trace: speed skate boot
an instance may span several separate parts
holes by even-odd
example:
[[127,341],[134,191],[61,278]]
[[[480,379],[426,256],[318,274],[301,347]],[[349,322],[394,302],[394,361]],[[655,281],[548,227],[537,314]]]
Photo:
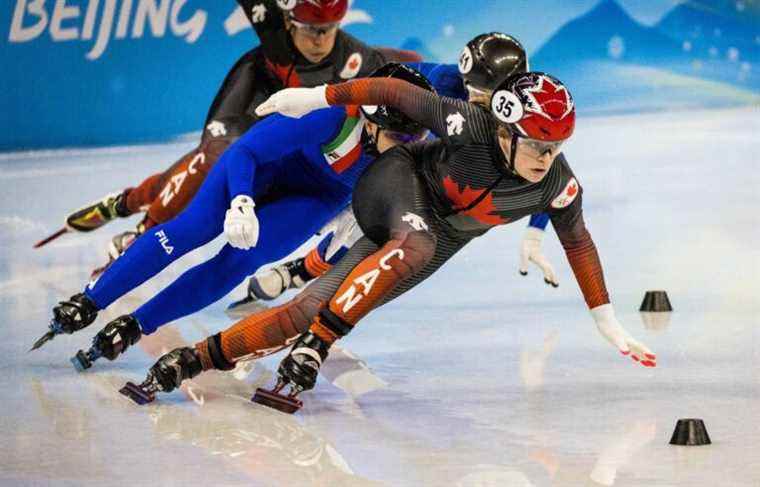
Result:
[[140,405],[146,404],[155,400],[155,393],[159,391],[168,393],[179,387],[182,381],[195,377],[202,371],[202,365],[196,349],[188,347],[182,347],[174,350],[162,356],[150,369],[145,380],[139,386],[129,381],[119,392]]
[[113,361],[128,348],[138,342],[142,335],[140,326],[136,318],[131,315],[123,315],[110,322],[99,332],[94,336],[92,345],[87,351],[79,350],[75,356],[71,358],[71,362],[77,370],[81,372],[91,367],[94,361],[101,357],[105,357],[109,360]]
[[99,228],[115,218],[129,216],[130,212],[126,205],[127,196],[131,188],[121,192],[109,194],[101,199],[96,201],[76,210],[66,217],[64,226],[52,234],[34,244],[34,248],[39,248],[67,233],[72,231],[83,232],[90,232]]
[[[297,399],[297,395],[306,390],[310,390],[315,386],[319,370],[321,365],[328,355],[330,345],[311,332],[306,332],[296,341],[290,352],[282,361],[279,366],[277,383],[271,392],[261,388],[257,389],[252,401],[290,414],[295,413],[303,406],[302,400]],[[280,392],[289,384],[289,393],[285,394]]]
[[262,307],[259,301],[271,301],[283,294],[286,290],[304,287],[314,277],[305,269],[305,258],[300,258],[284,263],[259,274],[252,276],[249,280],[246,297],[229,305],[227,309],[227,314],[236,318],[245,316]]
[[89,232],[99,228],[117,217],[124,217],[129,215],[130,213],[126,206],[126,197],[129,190],[119,192],[110,194],[75,211],[66,218],[66,225],[74,230],[82,232]]
[[53,309],[54,316],[49,325],[49,331],[36,341],[30,351],[38,349],[44,344],[60,334],[71,334],[88,326],[95,320],[97,316],[98,308],[92,300],[82,293],[77,293],[68,300],[59,302]]

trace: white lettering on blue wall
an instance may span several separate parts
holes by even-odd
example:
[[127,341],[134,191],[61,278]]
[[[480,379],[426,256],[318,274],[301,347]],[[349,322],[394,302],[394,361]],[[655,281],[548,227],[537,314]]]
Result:
[[[188,19],[183,9],[188,4],[186,0],[16,0],[9,36],[10,43],[25,43],[39,38],[47,28],[53,42],[90,41],[95,38],[94,44],[85,56],[90,60],[95,60],[101,57],[106,50],[111,39],[123,39],[129,36],[135,40],[150,35],[156,38],[164,38],[168,30],[173,36],[182,38],[188,43],[195,43],[204,31],[208,16],[207,12],[197,8]],[[179,21],[180,17],[188,20]]]

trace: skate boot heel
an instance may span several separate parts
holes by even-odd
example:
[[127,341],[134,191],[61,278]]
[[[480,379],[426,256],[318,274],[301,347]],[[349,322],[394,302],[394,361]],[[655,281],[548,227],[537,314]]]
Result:
[[288,395],[280,394],[280,392],[288,383],[280,379],[275,387],[271,391],[261,388],[257,388],[256,392],[251,401],[280,411],[289,414],[293,414],[302,408],[303,402],[295,397],[302,391],[300,387],[293,385]]
[[94,361],[101,357],[101,353],[100,350],[93,346],[86,352],[80,349],[75,356],[70,359],[71,362],[75,368],[78,372],[82,372],[87,369],[91,368]]

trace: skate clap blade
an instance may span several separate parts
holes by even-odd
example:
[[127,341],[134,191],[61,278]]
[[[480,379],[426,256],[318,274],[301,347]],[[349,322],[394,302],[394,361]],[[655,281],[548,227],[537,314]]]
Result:
[[276,386],[270,391],[262,388],[257,388],[256,392],[251,401],[275,409],[288,414],[292,414],[298,411],[303,405],[302,401],[295,397],[303,390],[298,386],[292,384],[289,395],[280,394],[280,391],[289,383],[282,379],[279,379]]
[[75,368],[78,372],[82,372],[87,369],[91,368],[93,362],[102,356],[100,349],[93,345],[88,351],[79,350],[75,356],[70,359],[71,362]]
[[56,239],[61,236],[70,231],[68,227],[63,227],[51,235],[41,240],[34,244],[33,248],[39,248]]
[[54,319],[52,319],[49,325],[49,331],[48,331],[34,343],[29,352],[33,351],[40,348],[43,345],[54,338],[58,335],[63,333],[62,326]]
[[126,396],[139,405],[144,405],[153,402],[155,399],[155,393],[161,389],[157,381],[152,374],[149,374],[145,381],[138,385],[128,381],[119,391],[122,394]]

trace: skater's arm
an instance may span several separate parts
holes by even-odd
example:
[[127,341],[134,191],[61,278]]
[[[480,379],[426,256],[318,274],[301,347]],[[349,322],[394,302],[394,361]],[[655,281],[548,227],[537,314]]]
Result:
[[420,54],[412,50],[399,49],[381,46],[374,47],[374,49],[381,54],[386,62],[413,63],[422,63],[423,58]]
[[431,83],[439,96],[459,99],[460,100],[467,100],[467,93],[464,86],[463,80],[456,64],[443,64],[423,62],[417,63],[407,63],[407,65],[421,72]]
[[256,109],[256,113],[260,116],[276,112],[293,117],[299,117],[314,110],[328,106],[357,105],[387,105],[396,108],[449,143],[488,142],[493,133],[491,116],[486,109],[458,100],[439,96],[405,81],[393,78],[365,78],[343,83],[313,88],[290,88],[274,94]]
[[463,101],[443,97],[402,80],[391,78],[366,78],[327,86],[324,98],[329,105],[388,105],[398,109],[446,141],[455,138],[469,135],[484,125],[484,115],[480,109]]
[[572,203],[561,211],[549,210],[552,223],[564,248],[570,264],[599,332],[610,344],[614,346],[625,356],[630,356],[633,361],[646,367],[656,367],[656,355],[646,345],[632,337],[630,333],[624,328],[617,318],[605,285],[601,262],[594,243],[583,221],[580,188],[579,193]]
[[274,0],[237,0],[259,39],[261,47],[267,60],[277,65],[285,66],[293,63],[293,54],[288,43],[288,33],[286,29],[283,12]]
[[285,156],[326,141],[339,130],[340,125],[345,118],[345,110],[334,108],[314,112],[300,119],[294,119],[275,115],[261,121],[250,129],[224,153],[223,157],[228,165],[228,183],[230,191],[230,201],[239,195],[251,196],[257,168],[267,164],[279,163]]
[[588,307],[592,309],[610,302],[604,279],[602,267],[596,247],[593,240],[584,223],[582,209],[582,190],[579,189],[579,193],[573,202],[561,211],[549,211],[550,218],[565,252]]

